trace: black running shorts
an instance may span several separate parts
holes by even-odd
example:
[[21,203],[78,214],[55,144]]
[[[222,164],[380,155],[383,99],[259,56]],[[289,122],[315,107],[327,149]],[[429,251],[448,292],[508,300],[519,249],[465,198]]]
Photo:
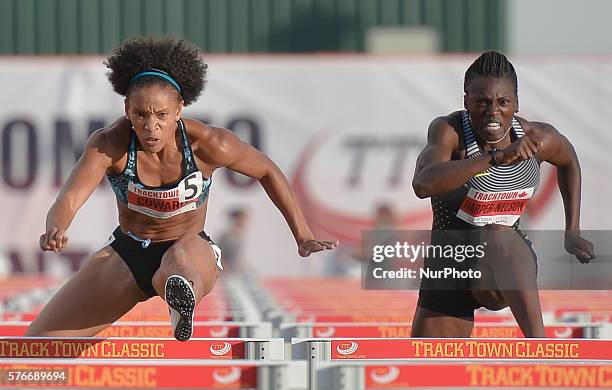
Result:
[[[148,241],[140,241],[122,232],[119,226],[117,227],[110,238],[111,242],[109,245],[117,252],[130,269],[138,286],[150,297],[158,295],[152,284],[152,279],[155,273],[159,268],[164,254],[177,240],[172,240],[156,242]],[[215,245],[209,236],[203,231],[198,234],[213,246]],[[216,250],[215,255],[220,257]],[[219,258],[217,258],[218,263],[219,265]]]

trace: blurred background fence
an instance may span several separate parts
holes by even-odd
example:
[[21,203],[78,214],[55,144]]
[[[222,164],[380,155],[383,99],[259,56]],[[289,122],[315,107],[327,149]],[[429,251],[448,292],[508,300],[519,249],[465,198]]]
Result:
[[366,35],[372,27],[409,27],[430,26],[440,32],[440,49],[446,52],[480,51],[489,48],[504,49],[505,0],[77,0],[0,0],[0,53],[21,54],[86,54],[107,53],[126,37],[137,35],[169,35],[184,38],[198,45],[202,50],[212,53],[308,52],[317,51],[360,52],[366,50]]

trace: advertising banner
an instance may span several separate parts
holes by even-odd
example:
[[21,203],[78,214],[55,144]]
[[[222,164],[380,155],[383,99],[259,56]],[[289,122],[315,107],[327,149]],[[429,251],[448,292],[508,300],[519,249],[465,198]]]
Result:
[[[229,211],[239,206],[250,214],[241,257],[256,271],[265,274],[304,274],[324,271],[328,262],[350,251],[351,245],[357,245],[362,231],[376,226],[375,211],[382,204],[391,205],[398,227],[406,229],[427,229],[431,227],[430,202],[416,197],[411,185],[417,155],[425,145],[428,125],[435,118],[463,108],[463,75],[473,56],[372,57],[366,56],[210,56],[207,88],[200,100],[185,110],[185,116],[230,129],[269,156],[285,173],[318,239],[338,238],[344,245],[334,253],[319,254],[307,261],[299,258],[295,242],[285,222],[256,180],[222,169],[214,172],[205,229],[214,239],[227,231]],[[0,232],[0,274],[27,272],[71,273],[93,251],[101,248],[117,224],[116,200],[105,179],[78,213],[69,230],[69,247],[59,254],[39,252],[38,239],[44,229],[46,213],[61,189],[89,134],[124,115],[123,98],[114,93],[106,78],[102,57],[26,58],[7,57],[0,60],[0,82],[4,88],[0,100],[0,201],[2,205]],[[580,58],[537,59],[528,57],[514,59],[519,79],[520,117],[550,123],[571,141],[579,157],[582,170],[582,229],[608,229],[612,207],[606,200],[612,192],[610,151],[612,140],[602,118],[612,97],[612,90],[600,81],[612,78],[612,62]],[[564,211],[557,187],[556,170],[543,162],[539,187],[527,205],[528,215],[521,221],[531,229],[564,229]]]

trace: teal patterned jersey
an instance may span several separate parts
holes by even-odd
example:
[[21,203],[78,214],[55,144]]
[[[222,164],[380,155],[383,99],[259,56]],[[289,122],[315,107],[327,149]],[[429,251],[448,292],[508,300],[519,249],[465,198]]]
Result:
[[183,165],[183,174],[177,183],[156,187],[150,187],[143,184],[140,180],[137,173],[137,158],[136,135],[131,129],[126,166],[120,174],[107,174],[107,177],[118,200],[131,209],[154,218],[169,218],[173,216],[197,209],[200,205],[204,204],[209,193],[212,178],[204,178],[195,163],[192,149],[187,136],[184,123],[181,119],[178,123],[182,141]]

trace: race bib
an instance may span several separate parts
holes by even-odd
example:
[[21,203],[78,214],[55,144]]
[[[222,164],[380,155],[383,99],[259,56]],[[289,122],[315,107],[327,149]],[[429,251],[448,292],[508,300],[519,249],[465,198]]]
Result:
[[149,216],[156,218],[168,218],[186,212],[197,209],[197,199],[202,194],[203,188],[203,177],[201,171],[197,171],[182,179],[175,188],[164,190],[153,190],[141,188],[137,186],[131,181],[128,185],[128,208]]
[[478,226],[483,226],[489,224],[499,224],[509,226],[514,225],[524,211],[528,201],[533,196],[534,187],[516,191],[485,192],[470,188],[457,213],[457,217],[471,224]]

